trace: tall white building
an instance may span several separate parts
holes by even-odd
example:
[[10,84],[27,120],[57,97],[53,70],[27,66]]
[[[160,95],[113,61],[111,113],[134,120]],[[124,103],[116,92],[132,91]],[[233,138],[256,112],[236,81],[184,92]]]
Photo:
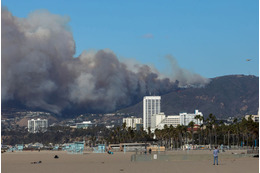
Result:
[[161,111],[161,96],[145,96],[143,99],[143,126],[144,130],[148,131],[148,127],[152,128],[156,125],[153,123],[152,125],[152,115],[159,114]]
[[43,132],[47,131],[48,125],[48,120],[46,119],[36,119],[38,120],[30,119],[32,120],[28,120],[28,132],[32,133]]
[[129,127],[137,129],[136,128],[136,124],[141,124],[142,122],[142,118],[138,118],[131,116],[133,117],[123,118],[123,123],[127,123],[126,124],[127,129]]

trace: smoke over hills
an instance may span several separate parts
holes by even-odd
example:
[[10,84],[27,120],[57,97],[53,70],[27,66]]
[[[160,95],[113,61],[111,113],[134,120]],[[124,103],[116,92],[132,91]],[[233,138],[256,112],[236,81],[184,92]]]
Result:
[[126,63],[120,62],[115,54],[109,50],[100,50],[96,52],[84,52],[78,57],[74,58],[75,50],[75,43],[68,24],[70,18],[51,14],[47,11],[37,11],[31,14],[26,18],[18,18],[12,15],[6,8],[2,8],[2,57],[1,61],[2,65],[2,102],[10,100],[18,100],[28,107],[43,109],[55,113],[60,113],[65,109],[83,109],[87,111],[98,111],[102,112],[111,111],[121,107],[127,106],[139,101],[145,95],[150,93],[155,94],[162,94],[172,91],[180,85],[205,85],[209,80],[179,67],[177,63],[173,63],[173,72],[176,72],[172,78],[165,78],[157,71],[149,66],[136,63],[131,65]]

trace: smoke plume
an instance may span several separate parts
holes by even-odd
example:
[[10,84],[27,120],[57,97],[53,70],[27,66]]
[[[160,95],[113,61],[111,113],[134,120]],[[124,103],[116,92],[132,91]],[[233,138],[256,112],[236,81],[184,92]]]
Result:
[[171,78],[163,78],[161,74],[154,69],[146,65],[142,65],[137,63],[131,64],[120,62],[115,54],[110,50],[101,50],[94,52],[84,52],[78,57],[74,59],[75,49],[75,43],[68,24],[70,18],[52,14],[47,11],[37,11],[31,14],[26,18],[18,18],[14,16],[6,9],[2,8],[2,65],[2,101],[13,100],[18,100],[23,103],[28,107],[35,108],[39,108],[56,113],[60,113],[65,109],[83,109],[87,111],[98,111],[102,112],[111,111],[134,103],[141,100],[144,95],[151,94],[161,94],[169,92],[175,89],[180,82],[181,85],[192,84],[206,84],[207,80],[200,76],[183,70],[175,63],[173,72],[178,72]]

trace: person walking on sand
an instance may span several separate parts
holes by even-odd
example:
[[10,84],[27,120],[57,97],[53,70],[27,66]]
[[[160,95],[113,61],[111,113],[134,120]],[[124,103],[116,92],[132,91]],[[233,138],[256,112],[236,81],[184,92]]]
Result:
[[214,160],[214,164],[212,165],[215,165],[215,160],[217,165],[218,165],[218,156],[219,150],[217,148],[216,146],[213,152]]

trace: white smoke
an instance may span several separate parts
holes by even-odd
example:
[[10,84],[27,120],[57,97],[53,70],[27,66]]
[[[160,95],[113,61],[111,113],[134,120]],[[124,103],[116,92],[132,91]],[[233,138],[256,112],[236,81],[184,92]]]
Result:
[[180,67],[178,64],[177,60],[171,55],[167,55],[166,57],[170,63],[173,76],[170,77],[172,81],[177,80],[179,81],[179,87],[181,87],[189,85],[195,86],[200,87],[198,86],[203,86],[209,82],[209,79],[205,78],[204,78],[198,74],[194,73],[191,72],[185,69]]
[[136,63],[132,63],[120,62],[114,53],[110,50],[102,50],[95,52],[84,52],[78,57],[74,59],[75,49],[75,43],[68,24],[70,18],[52,14],[47,11],[37,11],[29,15],[28,18],[20,18],[14,17],[7,9],[2,8],[2,87],[2,101],[13,100],[18,100],[30,107],[44,109],[55,113],[59,113],[65,109],[77,108],[89,111],[109,111],[132,104],[141,99],[145,95],[150,93],[161,94],[172,91],[176,86],[175,80],[177,80],[182,84],[203,84],[207,83],[207,79],[195,74],[182,70],[176,63],[173,67],[176,73],[172,79],[166,78],[162,78],[159,72],[149,66]]

